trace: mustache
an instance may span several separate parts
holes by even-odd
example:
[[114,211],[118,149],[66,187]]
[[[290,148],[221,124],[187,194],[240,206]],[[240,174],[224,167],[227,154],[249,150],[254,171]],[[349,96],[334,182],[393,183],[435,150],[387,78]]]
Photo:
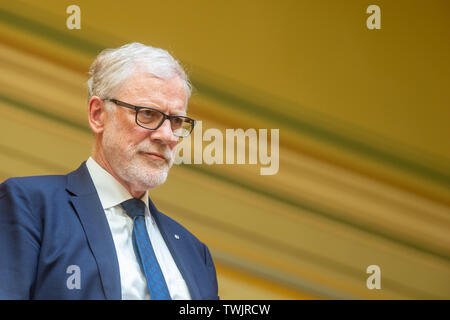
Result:
[[147,145],[141,146],[143,145],[138,145],[136,149],[137,153],[154,153],[158,154],[162,156],[166,159],[166,161],[170,162],[172,161],[175,153],[168,148],[170,147],[164,146],[159,147],[155,145]]

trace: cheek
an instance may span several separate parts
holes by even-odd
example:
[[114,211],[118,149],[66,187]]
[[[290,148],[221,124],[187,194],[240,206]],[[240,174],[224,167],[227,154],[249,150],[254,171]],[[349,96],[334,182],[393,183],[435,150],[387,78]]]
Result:
[[146,135],[148,134],[146,130],[136,125],[135,122],[129,119],[125,119],[129,121],[122,121],[114,127],[116,131],[115,134],[122,148],[124,148],[127,150],[131,149],[135,149],[137,145],[146,139]]
[[108,128],[105,132],[105,137],[104,135],[105,143],[105,147],[109,149],[110,151],[114,153],[114,157],[121,158],[125,158],[129,160],[133,153],[136,148],[135,142],[132,141],[131,137],[124,128],[120,128],[120,129],[116,126]]
[[138,127],[134,128],[128,132],[129,141],[134,145],[139,145],[143,144],[146,145],[150,141],[151,143],[151,132],[148,130]]

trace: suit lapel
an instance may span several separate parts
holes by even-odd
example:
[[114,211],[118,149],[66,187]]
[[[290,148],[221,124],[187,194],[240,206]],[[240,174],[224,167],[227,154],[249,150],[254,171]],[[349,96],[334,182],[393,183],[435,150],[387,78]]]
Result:
[[96,261],[106,299],[121,299],[120,272],[114,244],[111,232],[103,209],[94,185],[84,162],[77,170],[68,175],[68,180],[67,189],[71,194],[69,198],[81,222],[89,244],[90,249]]
[[[94,185],[87,169],[85,162],[76,170],[68,175],[67,189],[70,193],[69,200],[72,204],[80,220],[91,250],[97,264],[106,299],[121,300],[121,294],[120,271],[114,243],[110,229],[99,198]],[[201,294],[190,265],[185,262],[191,258],[183,256],[185,251],[184,243],[185,239],[176,239],[174,234],[179,234],[183,232],[171,227],[171,224],[166,223],[162,213],[157,210],[149,197],[149,206],[152,214],[178,268],[189,289],[192,300],[202,299]]]
[[189,264],[185,262],[189,260],[189,257],[183,257],[183,253],[185,252],[184,243],[185,239],[176,239],[174,234],[180,234],[181,232],[173,228],[170,228],[170,225],[166,223],[163,223],[163,214],[156,209],[156,208],[149,197],[149,204],[150,210],[154,217],[159,229],[174,260],[189,289],[190,294],[192,299],[195,300],[201,299],[200,291],[196,281],[195,281],[192,270]]

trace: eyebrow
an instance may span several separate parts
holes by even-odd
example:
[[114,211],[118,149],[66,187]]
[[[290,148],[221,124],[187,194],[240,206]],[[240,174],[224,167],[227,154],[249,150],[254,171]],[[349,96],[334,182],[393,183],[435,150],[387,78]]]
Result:
[[[132,105],[140,107],[153,108],[162,112],[164,111],[159,109],[161,108],[160,104],[159,104],[155,102],[149,102],[147,101],[142,103],[132,104]],[[182,116],[187,116],[187,114],[185,110],[184,111],[173,113],[169,113],[169,115]],[[149,106],[144,105],[144,104],[148,104]],[[188,107],[184,108],[187,109],[187,108]],[[156,106],[157,108],[154,107]]]

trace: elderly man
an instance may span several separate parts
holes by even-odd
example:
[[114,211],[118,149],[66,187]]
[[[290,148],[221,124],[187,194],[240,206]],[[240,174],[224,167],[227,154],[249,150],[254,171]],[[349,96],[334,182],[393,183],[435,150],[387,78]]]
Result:
[[189,136],[196,122],[185,115],[191,89],[187,76],[179,64],[167,51],[135,43],[118,48],[104,50],[92,64],[88,84],[88,120],[95,137],[92,156],[75,171],[66,175],[11,178],[0,185],[0,299],[218,299],[215,267],[207,247],[182,226],[159,211],[149,198],[147,191],[164,183],[174,160],[175,148],[180,138]]

